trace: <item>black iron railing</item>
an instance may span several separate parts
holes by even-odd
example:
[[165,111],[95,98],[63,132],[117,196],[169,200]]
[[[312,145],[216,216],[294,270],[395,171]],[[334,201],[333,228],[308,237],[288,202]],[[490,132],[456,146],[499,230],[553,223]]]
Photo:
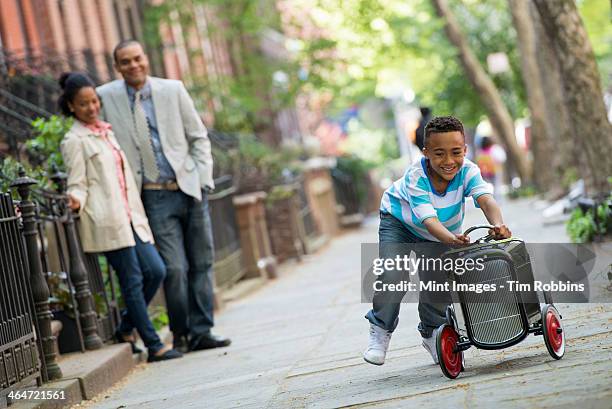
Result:
[[[84,352],[87,348],[85,341],[85,336],[81,323],[81,312],[78,307],[78,301],[76,297],[76,289],[70,274],[70,251],[69,240],[75,240],[79,243],[78,229],[75,229],[77,234],[75,238],[68,238],[68,232],[66,228],[66,203],[67,197],[63,194],[53,191],[38,189],[36,194],[39,205],[38,220],[39,235],[44,239],[44,243],[41,247],[41,255],[43,262],[43,269],[53,290],[62,294],[53,294],[56,307],[67,310],[68,316],[60,313],[62,319],[72,319],[76,327],[79,340],[79,349]],[[84,253],[78,244],[79,254],[83,261],[92,298],[97,324],[97,332],[103,342],[111,340],[119,321],[120,314],[115,286],[114,273],[107,264],[104,272],[100,266],[98,253]],[[79,223],[77,215],[74,222]]]
[[[114,70],[108,66],[112,64],[112,56],[108,53],[97,55],[88,49],[82,51],[62,54],[52,50],[45,50],[35,53],[30,50],[22,50],[9,52],[0,47],[0,93],[0,141],[8,145],[10,155],[18,157],[21,144],[32,136],[31,121],[38,117],[47,117],[58,111],[57,102],[61,90],[57,81],[62,73],[68,71],[79,71],[86,72],[97,85],[115,77]],[[103,60],[107,76],[99,70],[96,61]]]
[[241,279],[245,273],[240,242],[239,231],[236,223],[233,199],[236,190],[233,184],[233,178],[229,175],[225,175],[215,180],[216,189],[215,193],[209,196],[209,204],[215,250],[215,273],[216,285],[220,288],[228,287]]
[[334,190],[338,204],[342,205],[343,211],[343,216],[359,214],[363,212],[365,203],[358,190],[358,181],[355,181],[352,175],[338,168],[332,168],[331,173],[333,182]]
[[19,217],[15,215],[15,209],[10,195],[0,192],[0,347],[0,397],[10,388],[15,388],[26,384],[37,378],[41,383],[41,363],[39,357],[39,349],[36,342],[34,308],[31,287],[28,279],[29,273],[23,239],[20,232]]

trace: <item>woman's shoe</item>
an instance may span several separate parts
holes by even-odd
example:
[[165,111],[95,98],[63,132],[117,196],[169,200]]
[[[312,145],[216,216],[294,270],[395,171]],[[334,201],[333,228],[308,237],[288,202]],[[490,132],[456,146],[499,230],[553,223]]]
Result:
[[149,354],[147,361],[147,362],[151,363],[153,362],[157,362],[174,359],[183,357],[183,354],[173,349],[171,349],[160,355]]
[[114,336],[116,341],[119,343],[125,343],[129,342],[131,347],[132,353],[133,354],[138,354],[143,352],[135,343],[134,341],[129,341],[123,338],[123,335],[118,331],[116,331]]

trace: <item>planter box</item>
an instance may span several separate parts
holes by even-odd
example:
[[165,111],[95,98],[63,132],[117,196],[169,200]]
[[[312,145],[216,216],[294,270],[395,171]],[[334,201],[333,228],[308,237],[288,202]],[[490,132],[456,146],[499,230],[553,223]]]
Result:
[[300,211],[296,185],[286,185],[282,186],[277,186],[272,190],[280,194],[281,198],[271,201],[266,204],[266,213],[267,225],[271,242],[272,250],[278,261],[280,263],[288,259],[294,258],[300,261],[306,250],[306,240],[303,222],[299,216]]
[[255,192],[249,194],[234,196],[233,201],[236,212],[236,218],[240,234],[240,239],[243,258],[246,270],[245,278],[253,278],[257,277],[270,278],[277,278],[276,260],[272,254],[266,221],[264,201],[266,197],[266,192]]

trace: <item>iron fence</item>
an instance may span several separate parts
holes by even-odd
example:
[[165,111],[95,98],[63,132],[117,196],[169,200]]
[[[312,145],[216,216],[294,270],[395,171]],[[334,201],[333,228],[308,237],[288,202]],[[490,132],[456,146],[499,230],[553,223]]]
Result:
[[23,239],[20,232],[19,221],[10,195],[0,192],[0,396],[10,389],[24,385],[37,378],[39,385],[42,381],[41,362],[39,358],[39,347],[35,330],[36,324],[32,294],[29,282],[29,271]]
[[[114,78],[115,74],[112,68],[112,58],[109,53],[97,54],[88,49],[76,52],[66,53],[59,53],[54,50],[45,50],[34,53],[30,50],[7,51],[0,46],[0,95],[0,142],[7,143],[9,152],[13,156],[18,157],[22,144],[32,136],[31,121],[38,117],[47,117],[58,111],[57,100],[61,91],[58,81],[59,76],[65,71],[80,71],[85,72],[98,84]],[[99,72],[102,65],[104,72]]]
[[[80,313],[76,296],[76,290],[69,273],[70,264],[70,255],[68,239],[68,234],[65,227],[66,219],[66,203],[67,197],[63,194],[47,190],[39,189],[35,191],[38,205],[37,215],[39,235],[43,240],[41,247],[42,266],[52,293],[54,304],[68,310],[69,316],[56,311],[56,317],[75,326],[78,337],[78,347],[83,353],[86,349],[85,336],[80,321]],[[98,334],[103,342],[111,340],[120,318],[120,314],[115,286],[114,273],[107,263],[104,273],[99,262],[99,255],[95,253],[84,253],[80,246],[80,238],[76,228],[77,235],[76,240],[79,253],[84,262],[87,279],[93,300]],[[60,352],[71,352],[76,349],[64,344],[60,337]],[[78,216],[75,216],[75,223],[79,223]],[[61,290],[61,283],[65,289]]]
[[335,195],[338,202],[343,207],[343,216],[359,214],[363,212],[364,203],[358,190],[357,184],[352,175],[338,168],[333,168],[331,171]]
[[242,258],[242,252],[240,242],[239,231],[236,222],[233,198],[236,190],[233,184],[233,178],[229,175],[225,175],[215,180],[216,190],[214,194],[209,195],[209,204],[215,250],[215,276],[217,287],[222,288],[228,287],[240,280],[246,272]]

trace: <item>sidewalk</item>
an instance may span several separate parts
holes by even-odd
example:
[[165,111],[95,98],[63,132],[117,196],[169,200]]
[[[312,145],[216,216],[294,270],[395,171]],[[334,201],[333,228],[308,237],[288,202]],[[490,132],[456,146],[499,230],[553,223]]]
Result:
[[[513,348],[497,351],[470,350],[466,352],[466,371],[456,380],[446,379],[421,346],[416,327],[418,319],[415,304],[403,304],[400,324],[392,339],[386,365],[378,367],[365,363],[360,356],[367,343],[368,322],[363,318],[370,305],[360,303],[360,243],[376,241],[377,220],[369,219],[363,228],[340,236],[316,255],[307,257],[303,263],[281,267],[279,278],[247,297],[229,304],[217,318],[216,332],[231,337],[234,343],[228,348],[191,353],[183,359],[149,365],[133,374],[117,387],[78,407],[111,408],[224,408],[301,407],[324,408],[355,406],[437,408],[442,407],[497,408],[569,407],[592,408],[609,408],[612,397],[612,306],[589,304],[559,305],[568,337],[566,355],[561,361],[554,361],[548,354],[541,337],[532,336]],[[504,205],[505,216],[515,235],[530,241],[567,242],[563,225],[542,228],[533,209],[533,200]],[[479,213],[469,212],[465,225],[475,223]]]

